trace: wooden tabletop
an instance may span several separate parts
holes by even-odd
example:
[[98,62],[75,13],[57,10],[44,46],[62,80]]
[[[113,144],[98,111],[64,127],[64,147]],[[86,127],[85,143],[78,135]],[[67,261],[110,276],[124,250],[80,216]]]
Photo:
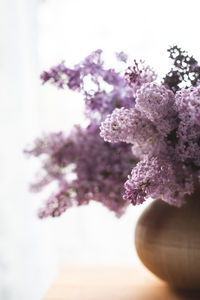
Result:
[[138,265],[139,266],[63,266],[59,273],[44,297],[43,300],[187,300],[200,300],[200,293],[196,292],[187,292],[175,291],[171,289],[163,282],[158,279],[142,266]]

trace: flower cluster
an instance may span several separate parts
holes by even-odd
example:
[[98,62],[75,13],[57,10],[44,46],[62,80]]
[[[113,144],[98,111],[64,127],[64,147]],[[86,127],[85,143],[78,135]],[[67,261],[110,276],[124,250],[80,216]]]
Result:
[[[86,129],[76,125],[70,134],[66,135],[62,132],[46,135],[44,137],[36,139],[33,146],[25,151],[27,154],[42,158],[42,168],[40,177],[31,187],[31,191],[39,191],[46,186],[53,182],[57,182],[58,187],[56,192],[53,193],[39,213],[40,218],[51,216],[59,216],[68,208],[74,205],[80,205],[87,204],[91,199],[100,202],[120,216],[130,202],[123,199],[124,186],[124,182],[133,167],[136,163],[136,158],[132,155],[131,145],[120,143],[114,145],[106,142],[100,137],[99,128],[101,121],[116,108],[132,109],[135,105],[135,94],[133,94],[132,89],[135,85],[135,92],[142,83],[143,73],[145,77],[144,81],[147,82],[147,78],[152,80],[152,76],[148,76],[148,72],[152,73],[151,69],[144,65],[140,66],[140,71],[137,69],[140,80],[130,86],[125,79],[123,74],[113,69],[105,68],[101,50],[97,50],[83,60],[83,61],[71,68],[66,67],[64,62],[42,73],[41,78],[43,83],[49,82],[59,88],[67,88],[82,93],[85,103],[85,114],[89,125]],[[123,51],[116,54],[118,60],[125,64],[127,60],[127,56]]]
[[125,73],[125,78],[127,82],[132,89],[132,92],[136,92],[138,88],[140,88],[144,83],[148,83],[152,82],[156,80],[157,76],[153,69],[149,66],[146,66],[144,62],[145,61],[140,60],[139,62],[135,60],[134,61],[133,65],[128,67],[126,72]]
[[170,55],[169,56],[173,61],[173,66],[169,73],[167,73],[164,79],[163,83],[169,88],[173,91],[175,92],[185,85],[189,87],[190,86],[194,86],[198,85],[198,81],[200,80],[200,66],[199,66],[197,61],[195,60],[193,56],[189,56],[187,52],[175,45],[169,48],[168,51]]
[[176,46],[169,48],[170,56],[173,61],[173,67],[160,84],[157,80],[157,76],[153,69],[145,65],[143,61],[134,61],[131,67],[126,66],[128,56],[123,52],[116,53],[117,59],[127,67],[124,74],[112,68],[106,68],[102,56],[102,50],[97,50],[73,67],[69,68],[62,62],[48,71],[44,71],[41,76],[43,83],[49,82],[62,89],[67,88],[82,93],[85,103],[85,114],[88,124],[86,128],[76,125],[68,136],[61,132],[47,135],[36,140],[31,149],[25,150],[27,154],[42,158],[42,168],[43,174],[38,181],[31,186],[32,190],[38,191],[52,182],[57,182],[57,191],[53,193],[39,213],[40,218],[51,216],[58,216],[71,206],[88,204],[91,199],[100,202],[120,216],[125,210],[129,203],[140,204],[150,197],[154,199],[159,198],[171,205],[180,206],[184,203],[186,195],[193,193],[195,183],[199,180],[200,174],[200,89],[199,85],[200,75],[200,68],[196,60]]
[[125,200],[133,203],[134,205],[143,203],[150,195],[153,199],[160,198],[168,203],[179,207],[183,204],[184,200],[184,195],[192,192],[193,186],[192,178],[185,168],[184,168],[179,164],[175,164],[171,161],[169,157],[162,158],[158,156],[151,157],[147,156],[142,160],[141,160],[133,170],[131,174],[125,184],[126,191],[124,197]]
[[[97,50],[84,59],[83,61],[71,68],[66,67],[63,61],[59,64],[48,71],[44,71],[41,75],[42,82],[44,83],[48,82],[53,84],[60,88],[68,88],[82,93],[85,100],[86,108],[86,115],[88,119],[95,119],[96,122],[104,119],[107,114],[112,112],[114,108],[124,107],[129,108],[134,105],[134,97],[132,92],[125,79],[120,73],[113,69],[105,68],[101,50]],[[122,52],[116,54],[117,58],[125,63],[127,59],[127,55]]]
[[128,174],[135,163],[135,161],[130,150],[130,146],[122,143],[113,145],[105,142],[99,135],[99,126],[91,125],[84,129],[77,125],[67,137],[62,132],[48,135],[36,140],[34,144],[30,150],[26,150],[27,154],[43,158],[43,168],[44,174],[37,182],[32,185],[32,190],[39,191],[45,186],[51,182],[57,182],[58,188],[57,192],[53,193],[39,213],[40,218],[51,216],[58,216],[71,206],[88,204],[89,200],[94,200],[100,202],[113,211],[119,216],[124,212],[129,202],[124,200],[122,196],[123,192],[123,183],[126,179]]
[[[44,83],[48,82],[55,85],[59,88],[68,88],[82,93],[86,104],[86,117],[89,119],[93,119],[100,124],[101,121],[105,119],[106,115],[112,112],[116,108],[124,107],[129,108],[134,107],[135,93],[140,86],[144,83],[152,82],[156,79],[156,75],[154,71],[142,61],[138,62],[134,59],[134,67],[128,67],[125,76],[116,70],[110,68],[106,68],[102,56],[102,50],[96,50],[82,61],[78,64],[71,68],[66,67],[64,61],[52,68],[48,71],[44,71],[41,75],[42,82]],[[124,63],[127,63],[127,56],[123,51],[116,54],[117,59]]]
[[[184,203],[184,199],[186,195],[193,193],[194,189],[194,182],[199,178],[200,166],[200,90],[197,80],[200,74],[197,62],[176,46],[171,48],[171,58],[173,58],[175,67],[180,69],[179,81],[177,85],[171,85],[167,84],[166,76],[163,83],[147,82],[143,82],[136,92],[134,87],[133,92],[135,99],[135,106],[132,108],[125,108],[115,109],[112,114],[108,115],[101,125],[101,136],[107,141],[112,143],[119,142],[131,143],[133,155],[140,160],[133,169],[125,184],[125,190],[124,199],[136,205],[142,203],[149,197],[156,198],[160,198],[170,204],[178,206]],[[193,71],[196,80],[190,78]],[[186,87],[180,88],[178,84],[183,85],[186,83]]]

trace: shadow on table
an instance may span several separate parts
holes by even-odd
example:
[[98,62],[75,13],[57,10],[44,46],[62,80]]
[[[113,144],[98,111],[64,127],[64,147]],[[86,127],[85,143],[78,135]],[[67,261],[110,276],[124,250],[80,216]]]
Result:
[[192,291],[187,290],[171,289],[171,291],[179,298],[177,299],[186,300],[200,300],[200,290]]

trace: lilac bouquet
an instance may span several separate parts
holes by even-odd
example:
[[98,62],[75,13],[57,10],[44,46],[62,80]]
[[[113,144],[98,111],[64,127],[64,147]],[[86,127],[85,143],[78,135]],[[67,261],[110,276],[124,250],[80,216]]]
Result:
[[[44,206],[39,212],[39,217],[58,216],[71,206],[76,206],[87,204],[92,200],[100,202],[113,211],[117,216],[121,216],[130,202],[123,200],[124,183],[134,164],[136,164],[136,160],[131,151],[131,145],[122,143],[112,144],[104,141],[100,136],[100,125],[107,115],[117,108],[123,107],[128,108],[134,107],[134,97],[131,89],[121,74],[113,69],[106,69],[102,57],[102,51],[98,50],[89,55],[83,62],[71,68],[67,68],[62,61],[58,66],[51,68],[49,72],[43,72],[41,76],[43,83],[49,82],[62,89],[67,88],[82,93],[85,104],[85,114],[87,122],[86,126],[75,125],[71,132],[67,135],[63,132],[53,133],[37,138],[32,146],[25,150],[26,154],[42,158],[42,169],[39,179],[31,185],[31,190],[37,192],[53,182],[57,183],[57,190],[49,197]],[[124,64],[126,60],[126,56],[123,52],[116,55]]]
[[[125,183],[125,187],[124,200],[133,203],[134,205],[143,203],[146,199],[150,197],[154,199],[159,198],[168,203],[177,206],[181,206],[184,202],[184,196],[194,192],[194,182],[199,181],[200,159],[200,88],[199,84],[200,74],[200,67],[195,59],[176,46],[169,48],[170,56],[173,60],[174,67],[165,77],[162,82],[148,82],[142,84],[135,94],[135,104],[133,108],[125,108],[115,109],[112,114],[108,115],[101,125],[101,136],[107,141],[112,143],[123,142],[133,145],[132,150],[133,154],[139,161],[132,171]],[[134,68],[126,76],[128,82],[130,86],[134,85],[137,75]]]
[[185,196],[194,192],[194,183],[199,180],[200,160],[200,67],[195,59],[179,48],[175,46],[169,49],[170,57],[173,61],[173,67],[161,82],[157,82],[157,76],[153,70],[142,61],[134,61],[132,67],[127,67],[127,56],[124,52],[117,53],[117,58],[125,65],[125,74],[106,67],[102,58],[102,51],[98,50],[89,55],[85,60],[71,68],[66,67],[64,62],[42,73],[41,78],[44,83],[48,82],[62,89],[67,88],[82,93],[85,104],[85,116],[87,120],[87,127],[76,125],[68,136],[63,132],[49,134],[37,139],[32,147],[26,150],[27,154],[42,157],[42,168],[44,173],[38,181],[31,185],[32,190],[39,191],[45,186],[53,182],[57,182],[57,191],[51,195],[39,213],[40,218],[51,216],[59,216],[70,206],[87,204],[92,200],[100,202],[120,216],[131,202],[134,205],[143,203],[148,198],[160,198],[171,205],[180,206],[184,203]]

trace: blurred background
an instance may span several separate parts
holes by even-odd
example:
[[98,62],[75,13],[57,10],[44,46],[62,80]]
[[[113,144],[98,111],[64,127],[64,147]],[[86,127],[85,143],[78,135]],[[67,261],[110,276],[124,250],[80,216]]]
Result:
[[0,124],[1,141],[0,154],[0,177],[1,183],[0,196],[0,300],[40,300],[49,286],[61,263],[126,264],[138,263],[134,247],[134,229],[137,219],[147,204],[137,207],[130,207],[125,215],[120,220],[98,203],[92,203],[88,206],[71,209],[57,219],[37,220],[37,211],[42,200],[47,196],[43,193],[34,195],[29,192],[28,186],[40,164],[36,159],[27,161],[23,154],[23,150],[37,136],[44,132],[63,130],[69,131],[73,124],[83,122],[83,102],[80,95],[48,86],[41,86],[39,76],[43,69],[47,69],[64,59],[67,65],[72,65],[80,61],[94,50],[103,48],[106,61],[115,67],[113,58],[114,52],[125,51],[131,59],[143,59],[157,71],[161,76],[169,70],[170,64],[166,50],[170,45],[176,44],[186,50],[200,61],[199,19],[200,4],[198,0],[170,0],[166,1],[146,0],[109,0],[0,0],[0,23],[1,27],[0,52],[0,109],[1,113]]

